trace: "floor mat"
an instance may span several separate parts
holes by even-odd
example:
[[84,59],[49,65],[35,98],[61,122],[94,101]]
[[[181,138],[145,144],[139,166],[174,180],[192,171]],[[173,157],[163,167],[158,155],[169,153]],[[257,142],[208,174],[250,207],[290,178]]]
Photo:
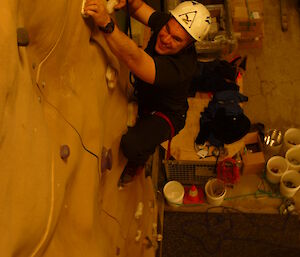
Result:
[[203,213],[166,212],[164,222],[163,257],[236,257],[281,257],[285,256],[292,257],[300,256],[300,222],[297,215],[284,216],[271,214],[248,214],[242,213],[230,208],[218,207],[223,208],[220,213],[211,213],[210,211]]

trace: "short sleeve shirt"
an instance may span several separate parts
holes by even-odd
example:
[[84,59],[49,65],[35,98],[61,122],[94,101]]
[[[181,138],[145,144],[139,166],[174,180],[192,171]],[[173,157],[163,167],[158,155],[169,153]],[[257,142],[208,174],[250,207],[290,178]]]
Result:
[[156,73],[154,84],[149,84],[137,78],[136,81],[135,86],[138,98],[140,108],[150,111],[160,111],[170,116],[185,116],[188,106],[187,99],[189,92],[190,83],[197,66],[197,55],[193,44],[174,55],[160,55],[155,52],[155,45],[157,36],[161,28],[167,23],[171,16],[167,14],[159,12],[154,12],[151,16],[148,23],[152,31],[152,35],[145,50],[153,59],[155,63]]

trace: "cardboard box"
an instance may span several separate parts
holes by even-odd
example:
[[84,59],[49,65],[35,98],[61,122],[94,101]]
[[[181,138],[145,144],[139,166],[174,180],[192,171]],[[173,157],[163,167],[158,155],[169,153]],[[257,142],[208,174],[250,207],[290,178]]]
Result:
[[263,23],[261,31],[262,30],[259,34],[257,31],[248,31],[234,32],[234,34],[238,41],[238,47],[241,49],[252,49],[256,48],[257,49],[261,49],[263,45],[264,32]]
[[259,34],[263,33],[263,1],[261,0],[232,0],[232,16],[233,30],[236,32],[249,31],[254,32]]
[[262,13],[263,11],[263,0],[231,0],[231,6],[233,13],[233,18],[248,18],[248,13],[258,12]]
[[242,169],[243,174],[250,174],[259,173],[263,171],[265,167],[265,159],[263,151],[263,146],[260,138],[258,132],[249,132],[243,139],[243,140],[245,144],[245,149],[242,153],[241,155],[243,163],[243,171]]

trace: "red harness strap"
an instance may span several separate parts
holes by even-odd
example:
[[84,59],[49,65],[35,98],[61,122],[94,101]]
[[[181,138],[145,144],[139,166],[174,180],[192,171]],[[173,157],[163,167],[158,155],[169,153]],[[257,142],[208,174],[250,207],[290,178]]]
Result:
[[158,116],[164,119],[168,123],[171,130],[171,135],[168,141],[168,146],[167,155],[166,159],[168,160],[170,158],[171,154],[171,141],[175,134],[175,129],[172,123],[168,117],[164,114],[161,112],[153,112],[153,114]]

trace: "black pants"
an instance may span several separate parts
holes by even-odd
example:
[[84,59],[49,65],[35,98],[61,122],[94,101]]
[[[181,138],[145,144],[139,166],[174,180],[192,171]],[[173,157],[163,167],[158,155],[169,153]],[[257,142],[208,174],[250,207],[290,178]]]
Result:
[[156,146],[169,139],[171,134],[171,130],[168,122],[161,117],[155,115],[147,114],[137,119],[136,125],[133,127],[129,127],[127,133],[123,135],[121,141],[121,145],[120,145],[124,155],[128,158],[128,161],[137,166],[144,165],[148,159],[150,155],[154,153]]

